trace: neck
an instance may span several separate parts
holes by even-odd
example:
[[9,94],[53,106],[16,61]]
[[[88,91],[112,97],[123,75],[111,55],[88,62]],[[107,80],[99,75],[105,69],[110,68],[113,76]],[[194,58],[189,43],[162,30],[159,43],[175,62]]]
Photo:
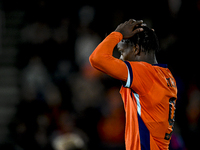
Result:
[[146,62],[152,64],[158,64],[155,54],[151,57],[149,57],[144,60]]
[[158,64],[155,54],[156,53],[144,53],[142,52],[141,54],[136,56],[133,61],[142,61],[146,62],[150,64]]

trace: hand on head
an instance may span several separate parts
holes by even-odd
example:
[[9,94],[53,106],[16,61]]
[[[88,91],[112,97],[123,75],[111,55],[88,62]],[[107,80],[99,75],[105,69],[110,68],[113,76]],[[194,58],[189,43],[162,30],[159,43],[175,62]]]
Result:
[[145,26],[147,25],[143,23],[143,20],[135,21],[137,20],[131,19],[128,21],[124,21],[126,22],[122,23],[119,25],[118,26],[115,30],[116,32],[120,32],[123,36],[124,39],[130,38],[131,37],[138,33],[143,31],[143,28],[138,28],[134,29],[135,27],[142,26],[140,27]]

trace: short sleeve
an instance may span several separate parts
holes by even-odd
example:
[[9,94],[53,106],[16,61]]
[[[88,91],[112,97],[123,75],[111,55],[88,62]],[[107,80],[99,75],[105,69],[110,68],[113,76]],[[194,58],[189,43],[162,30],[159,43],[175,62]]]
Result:
[[154,83],[155,70],[153,69],[152,65],[145,62],[133,62],[125,61],[125,63],[127,67],[128,71],[128,75],[126,83],[125,82],[124,87],[130,88],[137,93],[140,94],[144,95],[144,94],[149,92],[152,87]]

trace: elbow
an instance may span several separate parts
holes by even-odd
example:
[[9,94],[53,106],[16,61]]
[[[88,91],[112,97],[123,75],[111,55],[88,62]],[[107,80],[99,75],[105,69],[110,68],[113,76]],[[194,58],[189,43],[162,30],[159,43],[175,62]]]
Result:
[[90,55],[89,60],[89,61],[92,66],[93,61],[93,57],[94,56]]
[[89,61],[92,67],[98,69],[99,70],[102,66],[102,61],[100,60],[100,56],[98,55],[93,55],[93,54],[89,57]]
[[91,66],[95,68],[95,66],[97,62],[96,58],[92,55],[90,55],[89,60],[89,61],[91,65]]

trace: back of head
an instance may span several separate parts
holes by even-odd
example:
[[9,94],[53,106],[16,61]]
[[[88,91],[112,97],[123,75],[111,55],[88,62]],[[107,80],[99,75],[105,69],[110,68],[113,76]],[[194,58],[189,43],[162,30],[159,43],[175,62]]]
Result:
[[131,45],[135,46],[137,43],[139,47],[142,51],[150,53],[148,52],[157,52],[159,49],[159,43],[157,37],[157,36],[154,31],[150,28],[146,26],[139,26],[134,29],[139,28],[141,28],[145,29],[143,31],[136,34],[132,37],[128,39],[124,40],[128,43],[131,43]]

